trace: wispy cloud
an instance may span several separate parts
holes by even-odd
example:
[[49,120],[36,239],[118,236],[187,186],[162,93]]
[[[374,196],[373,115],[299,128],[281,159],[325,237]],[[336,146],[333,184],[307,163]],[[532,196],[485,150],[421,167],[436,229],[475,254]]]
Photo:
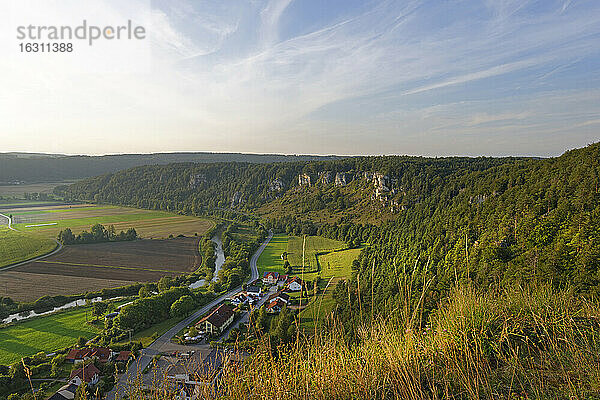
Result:
[[[72,151],[99,152],[120,151],[126,143],[128,151],[135,151],[142,138],[147,150],[214,150],[304,152],[319,153],[402,152],[406,148],[423,155],[440,150],[439,143],[449,141],[443,152],[464,152],[463,134],[480,135],[480,144],[496,143],[486,152],[493,155],[498,147],[497,134],[515,131],[532,137],[529,145],[543,137],[543,128],[551,137],[554,127],[578,129],[577,140],[593,140],[591,129],[600,99],[597,91],[600,81],[594,74],[600,62],[600,3],[593,1],[515,1],[444,2],[371,0],[323,3],[285,0],[208,1],[155,0],[150,15],[153,46],[152,72],[138,75],[82,76],[85,92],[72,83],[74,78],[54,67],[26,72],[41,77],[30,82],[28,88],[15,84],[24,72],[5,64],[0,82],[11,94],[1,105],[7,105],[0,121],[0,131],[26,132],[23,142],[13,138],[12,149],[23,149],[37,133],[63,129],[65,138],[74,138],[87,122],[95,121],[86,131],[98,136],[114,131],[114,137],[102,148],[78,140]],[[39,119],[20,125],[19,111],[33,106]],[[561,152],[564,141],[548,140],[554,150],[546,147],[542,153]],[[509,141],[503,151],[523,149],[524,139]],[[50,116],[66,107],[73,113],[57,121]],[[554,99],[575,96],[578,100],[557,107]],[[113,98],[109,104],[97,104],[99,98]],[[289,29],[288,23],[312,29]],[[282,36],[282,32],[297,31],[301,34]],[[563,114],[561,121],[549,109]],[[34,142],[51,146],[52,140]],[[484,146],[473,151],[486,153]],[[340,135],[348,139],[340,144]]]

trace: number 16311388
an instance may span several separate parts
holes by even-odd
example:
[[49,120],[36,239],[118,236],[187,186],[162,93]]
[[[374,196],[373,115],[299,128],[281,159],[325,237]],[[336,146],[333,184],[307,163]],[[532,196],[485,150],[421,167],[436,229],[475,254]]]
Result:
[[26,53],[68,53],[73,52],[73,43],[20,43],[19,46],[21,52]]

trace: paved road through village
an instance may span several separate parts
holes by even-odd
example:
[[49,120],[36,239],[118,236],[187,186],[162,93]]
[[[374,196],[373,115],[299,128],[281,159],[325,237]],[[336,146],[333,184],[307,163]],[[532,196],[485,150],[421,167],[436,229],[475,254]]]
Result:
[[[169,343],[172,338],[180,331],[191,324],[214,307],[226,299],[241,291],[241,286],[222,295],[201,308],[191,315],[174,326],[161,336],[148,347],[142,350],[139,357],[135,361],[131,363],[126,373],[122,375],[112,391],[108,393],[105,399],[110,400],[122,397],[127,391],[127,386],[129,382],[135,381],[136,377],[150,364],[154,356],[161,353],[161,348]],[[258,271],[257,262],[260,256],[272,238],[273,234],[271,230],[268,236],[253,255],[250,261],[251,272],[250,283],[258,278]]]

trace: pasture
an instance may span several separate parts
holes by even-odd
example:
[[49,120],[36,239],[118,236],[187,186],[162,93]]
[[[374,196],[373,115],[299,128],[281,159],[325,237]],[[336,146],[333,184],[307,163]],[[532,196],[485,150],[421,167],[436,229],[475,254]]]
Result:
[[275,234],[257,261],[257,265],[259,272],[259,277],[263,276],[265,272],[270,271],[285,273],[283,266],[285,262],[281,259],[281,255],[286,251],[287,247],[288,236],[284,234]]
[[[333,276],[349,276],[352,261],[358,256],[360,249],[346,249],[346,243],[318,236],[306,236],[304,279],[313,279],[317,276],[327,279]],[[284,265],[285,261],[281,257],[282,253],[287,253],[287,259],[293,269],[293,275],[299,275],[303,273],[302,264],[303,238],[281,234],[276,234],[272,239],[260,257],[257,263],[260,277],[267,271],[273,271],[281,273],[285,273]]]
[[50,252],[56,248],[57,244],[52,239],[25,234],[10,230],[5,226],[0,226],[0,268],[21,261],[39,256]]
[[362,248],[357,248],[331,252],[323,255],[318,256],[322,270],[317,274],[305,274],[305,280],[314,280],[318,275],[322,280],[320,284],[321,293],[314,297],[307,307],[299,313],[300,324],[305,329],[311,330],[316,329],[319,325],[333,310],[335,303],[333,297],[333,293],[338,282],[343,279],[349,279],[352,274],[352,263],[358,256]]
[[321,268],[320,278],[327,280],[333,278],[350,278],[352,273],[352,262],[357,259],[362,249],[358,248],[356,249],[346,249],[344,250],[331,252],[323,255],[319,255],[318,257]]
[[9,327],[0,329],[0,364],[6,365],[20,360],[21,357],[33,355],[41,351],[51,352],[74,344],[80,336],[90,339],[98,333],[98,329],[91,325],[86,323],[86,308],[79,308],[74,310],[54,314],[22,322]]
[[62,251],[47,258],[26,264],[1,273],[0,293],[19,301],[32,301],[44,295],[75,294],[107,288],[128,285],[133,283],[157,281],[164,276],[174,276],[190,273],[196,270],[200,264],[198,249],[198,237],[163,240],[140,240],[128,242],[118,242],[65,246]]
[[[304,272],[314,272],[319,270],[317,258],[317,254],[321,253],[325,253],[346,248],[348,246],[343,242],[318,236],[306,236],[306,242],[304,254]],[[302,273],[303,257],[303,237],[289,236],[287,243],[287,258],[294,270],[294,273]]]

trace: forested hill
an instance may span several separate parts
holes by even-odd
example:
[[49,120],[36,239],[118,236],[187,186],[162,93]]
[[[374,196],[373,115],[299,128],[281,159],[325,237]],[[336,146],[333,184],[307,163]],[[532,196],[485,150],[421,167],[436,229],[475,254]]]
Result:
[[283,230],[321,234],[354,243],[365,242],[371,244],[361,254],[355,273],[360,273],[363,287],[370,287],[371,265],[376,264],[375,300],[382,304],[393,304],[398,291],[396,278],[404,271],[421,282],[432,281],[427,303],[432,304],[457,281],[471,282],[481,287],[500,286],[539,280],[560,285],[573,284],[578,291],[599,294],[600,226],[600,143],[550,159],[473,158],[363,157],[321,162],[259,164],[235,163],[213,164],[180,164],[140,167],[89,179],[58,190],[68,198],[200,214],[214,208],[233,208],[258,214],[271,226]]
[[336,159],[340,157],[330,156],[293,155],[225,153],[194,152],[194,153],[127,154],[98,156],[70,156],[49,154],[27,153],[0,153],[0,183],[21,182],[52,182],[90,177],[143,165],[165,164],[181,162],[211,163],[218,162],[239,162],[258,163],[289,162]]

